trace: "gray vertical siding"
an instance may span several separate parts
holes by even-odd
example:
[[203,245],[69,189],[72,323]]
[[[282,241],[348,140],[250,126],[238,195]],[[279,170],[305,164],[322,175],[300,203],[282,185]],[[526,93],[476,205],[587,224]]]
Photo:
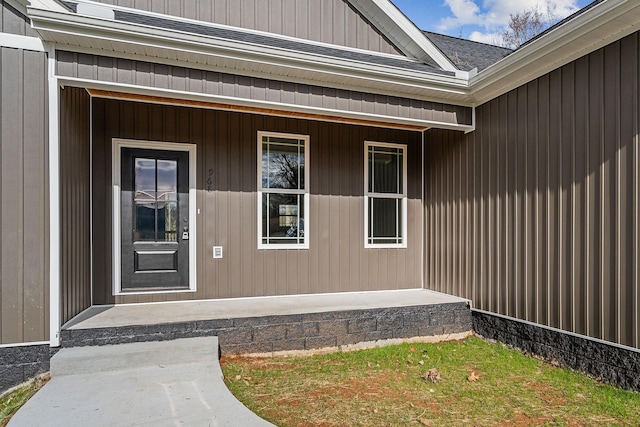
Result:
[[472,125],[472,108],[434,102],[374,94],[249,77],[146,62],[61,51],[57,51],[57,72],[59,76],[78,78],[164,89],[187,91],[199,94],[217,95],[247,100],[253,100],[333,109],[422,120],[428,120],[451,124]]
[[84,89],[67,87],[60,90],[60,183],[61,227],[60,231],[62,311],[62,323],[66,322],[91,305],[91,279],[90,194],[90,97]]
[[[416,288],[421,287],[421,133],[415,132],[221,111],[128,102],[93,98],[93,126],[94,304],[192,299]],[[111,144],[113,137],[160,141],[196,143],[198,159],[197,206],[201,211],[197,222],[198,249],[197,262],[198,288],[196,293],[121,296],[114,298],[111,294]],[[308,227],[310,250],[257,250],[257,134],[258,130],[310,135],[310,217]],[[409,176],[408,227],[408,249],[365,249],[363,230],[364,140],[408,143]],[[214,245],[224,246],[224,258],[213,260],[211,250]],[[205,186],[210,170],[212,179],[211,191]]]
[[42,341],[48,339],[48,233],[46,228],[48,207],[47,152],[47,136],[46,57],[44,53],[7,48],[0,48],[0,256],[0,344]]
[[33,29],[32,29],[28,18],[23,15],[22,13],[11,6],[6,1],[2,0],[0,6],[0,32],[17,35],[30,36],[36,37],[37,35]]
[[639,86],[640,36],[635,33],[489,102],[477,108],[477,130],[470,134],[434,130],[427,132],[425,153],[426,195],[426,287],[473,299],[474,307],[630,346],[640,347],[640,302],[638,268],[640,259],[639,206],[640,195]]
[[399,54],[398,50],[384,37],[345,0],[98,0],[103,3],[132,8],[191,19],[268,32],[320,42],[393,54]]

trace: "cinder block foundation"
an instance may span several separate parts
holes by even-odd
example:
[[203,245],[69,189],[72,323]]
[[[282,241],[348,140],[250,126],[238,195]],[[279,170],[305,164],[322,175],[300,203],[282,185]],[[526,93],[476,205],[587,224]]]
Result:
[[550,361],[554,361],[561,365],[584,373],[602,382],[611,384],[626,389],[640,391],[640,351],[632,348],[616,345],[532,323],[523,321],[478,310],[473,310],[473,328],[476,333],[486,338],[495,340],[517,348]]
[[62,347],[87,346],[163,340],[214,335],[218,337],[222,354],[268,353],[281,351],[308,350],[357,344],[363,342],[418,337],[441,336],[472,331],[471,311],[465,302],[430,305],[325,312],[290,315],[251,317],[124,327],[81,329],[72,329],[61,331]]
[[55,353],[56,349],[51,349],[47,343],[40,345],[31,345],[8,347],[0,348],[0,393],[10,388],[25,382],[43,373],[49,371],[49,363],[51,356]]

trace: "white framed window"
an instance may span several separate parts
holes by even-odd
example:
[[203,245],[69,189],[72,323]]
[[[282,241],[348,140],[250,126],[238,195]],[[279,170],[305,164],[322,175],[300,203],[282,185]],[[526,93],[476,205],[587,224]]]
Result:
[[258,249],[309,249],[308,225],[309,209],[309,150],[309,136],[266,132],[259,131],[258,136],[258,244]]
[[407,172],[406,145],[365,141],[365,187],[364,192],[365,207],[364,211],[365,221],[365,248],[406,248],[407,222],[407,194],[406,190]]

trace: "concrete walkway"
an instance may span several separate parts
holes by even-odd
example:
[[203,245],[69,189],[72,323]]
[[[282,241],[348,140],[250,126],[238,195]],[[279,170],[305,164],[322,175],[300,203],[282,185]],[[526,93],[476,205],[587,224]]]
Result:
[[126,344],[94,347],[82,347],[62,349],[51,360],[51,381],[21,408],[9,423],[9,427],[40,426],[272,426],[242,405],[226,388],[218,360],[218,340],[214,337],[181,339],[170,341]]

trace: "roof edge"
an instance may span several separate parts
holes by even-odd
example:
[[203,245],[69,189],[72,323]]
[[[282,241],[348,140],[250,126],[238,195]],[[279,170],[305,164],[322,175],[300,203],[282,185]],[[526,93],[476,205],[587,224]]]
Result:
[[470,92],[475,105],[479,105],[544,75],[594,51],[614,42],[640,29],[640,3],[634,0],[604,0],[580,14],[547,32],[469,79]]
[[407,55],[421,61],[428,57],[434,60],[443,70],[455,72],[460,74],[465,72],[461,72],[440,50],[436,45],[432,43],[412,21],[408,18],[389,0],[348,0],[353,6],[368,19],[380,31],[399,48]]
[[[201,55],[205,58],[221,58],[215,70],[250,75],[254,77],[269,78],[313,84],[326,83],[334,87],[346,87],[406,97],[410,94],[417,99],[429,99],[438,102],[469,106],[467,79],[458,76],[418,72],[381,65],[375,67],[358,61],[304,54],[245,43],[241,45],[223,41],[212,43],[213,39],[133,24],[71,13],[29,8],[29,15],[35,28],[44,40],[57,44],[55,48],[104,54],[106,50],[101,50],[100,43],[114,43],[113,55],[121,57],[127,52],[137,59],[159,61],[169,60],[180,57],[182,66],[192,66],[196,68],[208,68],[211,61],[199,62],[183,61],[190,55]],[[326,77],[309,80],[309,75]],[[384,90],[379,87],[382,82],[386,85]]]
[[18,3],[23,4],[25,8],[32,7],[41,9],[57,11],[61,12],[67,10],[60,3],[54,0],[12,0]]

